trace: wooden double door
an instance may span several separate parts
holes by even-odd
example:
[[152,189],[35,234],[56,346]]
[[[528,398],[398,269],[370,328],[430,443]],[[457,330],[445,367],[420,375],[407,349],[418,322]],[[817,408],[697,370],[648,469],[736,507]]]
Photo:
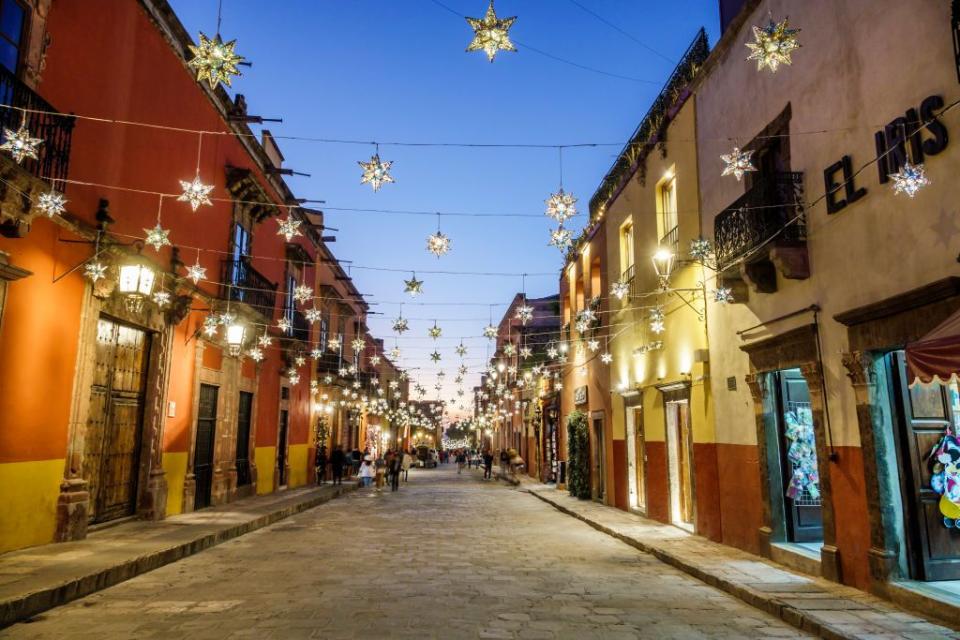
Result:
[[84,454],[81,474],[89,486],[88,519],[92,524],[131,515],[135,511],[139,473],[145,396],[150,349],[150,333],[102,316],[98,322],[94,371],[90,394],[89,414],[84,437]]

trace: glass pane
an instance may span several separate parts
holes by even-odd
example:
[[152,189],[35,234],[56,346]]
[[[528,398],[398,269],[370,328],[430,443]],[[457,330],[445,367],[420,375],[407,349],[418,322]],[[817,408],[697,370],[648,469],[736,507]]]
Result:
[[23,24],[25,15],[23,7],[19,3],[14,0],[3,0],[0,12],[0,31],[10,39],[15,45],[19,45],[23,28]]
[[916,418],[945,418],[945,409],[942,397],[941,385],[937,384],[926,386],[917,384],[910,388],[910,396],[912,408],[912,415]]
[[5,68],[14,73],[17,71],[18,61],[18,50],[14,46],[4,39],[0,39],[0,62]]

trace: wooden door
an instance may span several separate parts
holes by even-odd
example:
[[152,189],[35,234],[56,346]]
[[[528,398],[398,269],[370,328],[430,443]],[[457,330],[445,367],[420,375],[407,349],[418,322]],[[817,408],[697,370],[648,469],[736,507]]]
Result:
[[636,492],[636,508],[645,509],[646,505],[646,454],[643,415],[642,408],[636,407],[631,409],[633,416],[633,439],[634,457],[633,461]]
[[88,485],[89,496],[88,517],[89,522],[102,522],[130,515],[135,511],[139,468],[142,421],[149,354],[149,333],[102,317],[98,322],[94,372],[87,427],[85,435],[82,474]]
[[198,414],[194,455],[194,465],[193,469],[195,484],[194,509],[198,510],[209,506],[211,502],[211,496],[217,411],[219,388],[213,385],[201,384],[198,405]]
[[597,417],[592,420],[593,430],[592,447],[593,481],[593,499],[603,501],[605,494],[605,445],[603,423],[602,417]]
[[[816,446],[813,432],[809,388],[799,369],[779,371],[776,376],[779,396],[778,436],[779,440],[780,466],[783,475],[782,484],[786,493],[784,505],[787,539],[792,542],[817,542],[823,540],[822,507],[818,486],[814,489],[809,488],[787,493],[796,469],[790,455],[791,447],[803,446],[813,450],[812,464],[817,468]],[[811,426],[798,433],[790,430],[790,421],[807,420]],[[795,442],[805,437],[808,442]]]
[[250,438],[252,415],[253,393],[245,392],[240,392],[238,405],[236,454],[235,461],[237,473],[237,486],[244,486],[251,483],[250,464],[249,458]]
[[287,438],[288,426],[288,412],[285,408],[280,411],[278,446],[277,450],[278,480],[278,486],[283,486],[287,484],[286,471]]
[[690,424],[689,407],[688,402],[678,402],[673,404],[676,415],[677,440],[679,492],[679,517],[682,522],[688,524],[693,524],[692,459],[692,432]]
[[916,579],[930,581],[960,579],[960,529],[945,527],[939,508],[940,496],[930,488],[931,472],[928,456],[943,434],[947,426],[955,422],[948,395],[949,387],[938,384],[928,386],[918,385],[908,388],[904,352],[897,352],[893,358],[898,388],[897,399],[900,428],[900,462],[907,536],[907,546],[911,575]]

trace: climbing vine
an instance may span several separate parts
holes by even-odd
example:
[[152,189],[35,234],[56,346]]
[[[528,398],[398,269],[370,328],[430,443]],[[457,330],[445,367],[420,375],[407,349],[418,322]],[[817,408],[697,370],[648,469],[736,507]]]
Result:
[[568,470],[568,480],[567,484],[570,495],[582,499],[588,499],[590,495],[589,470],[589,446],[586,415],[579,411],[575,411],[568,416],[567,424],[569,457]]

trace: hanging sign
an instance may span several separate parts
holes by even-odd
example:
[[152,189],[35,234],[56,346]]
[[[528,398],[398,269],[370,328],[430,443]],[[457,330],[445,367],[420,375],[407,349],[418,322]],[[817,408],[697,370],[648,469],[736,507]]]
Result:
[[579,387],[574,390],[574,405],[582,405],[587,403],[588,399],[588,388],[585,384],[584,386]]

